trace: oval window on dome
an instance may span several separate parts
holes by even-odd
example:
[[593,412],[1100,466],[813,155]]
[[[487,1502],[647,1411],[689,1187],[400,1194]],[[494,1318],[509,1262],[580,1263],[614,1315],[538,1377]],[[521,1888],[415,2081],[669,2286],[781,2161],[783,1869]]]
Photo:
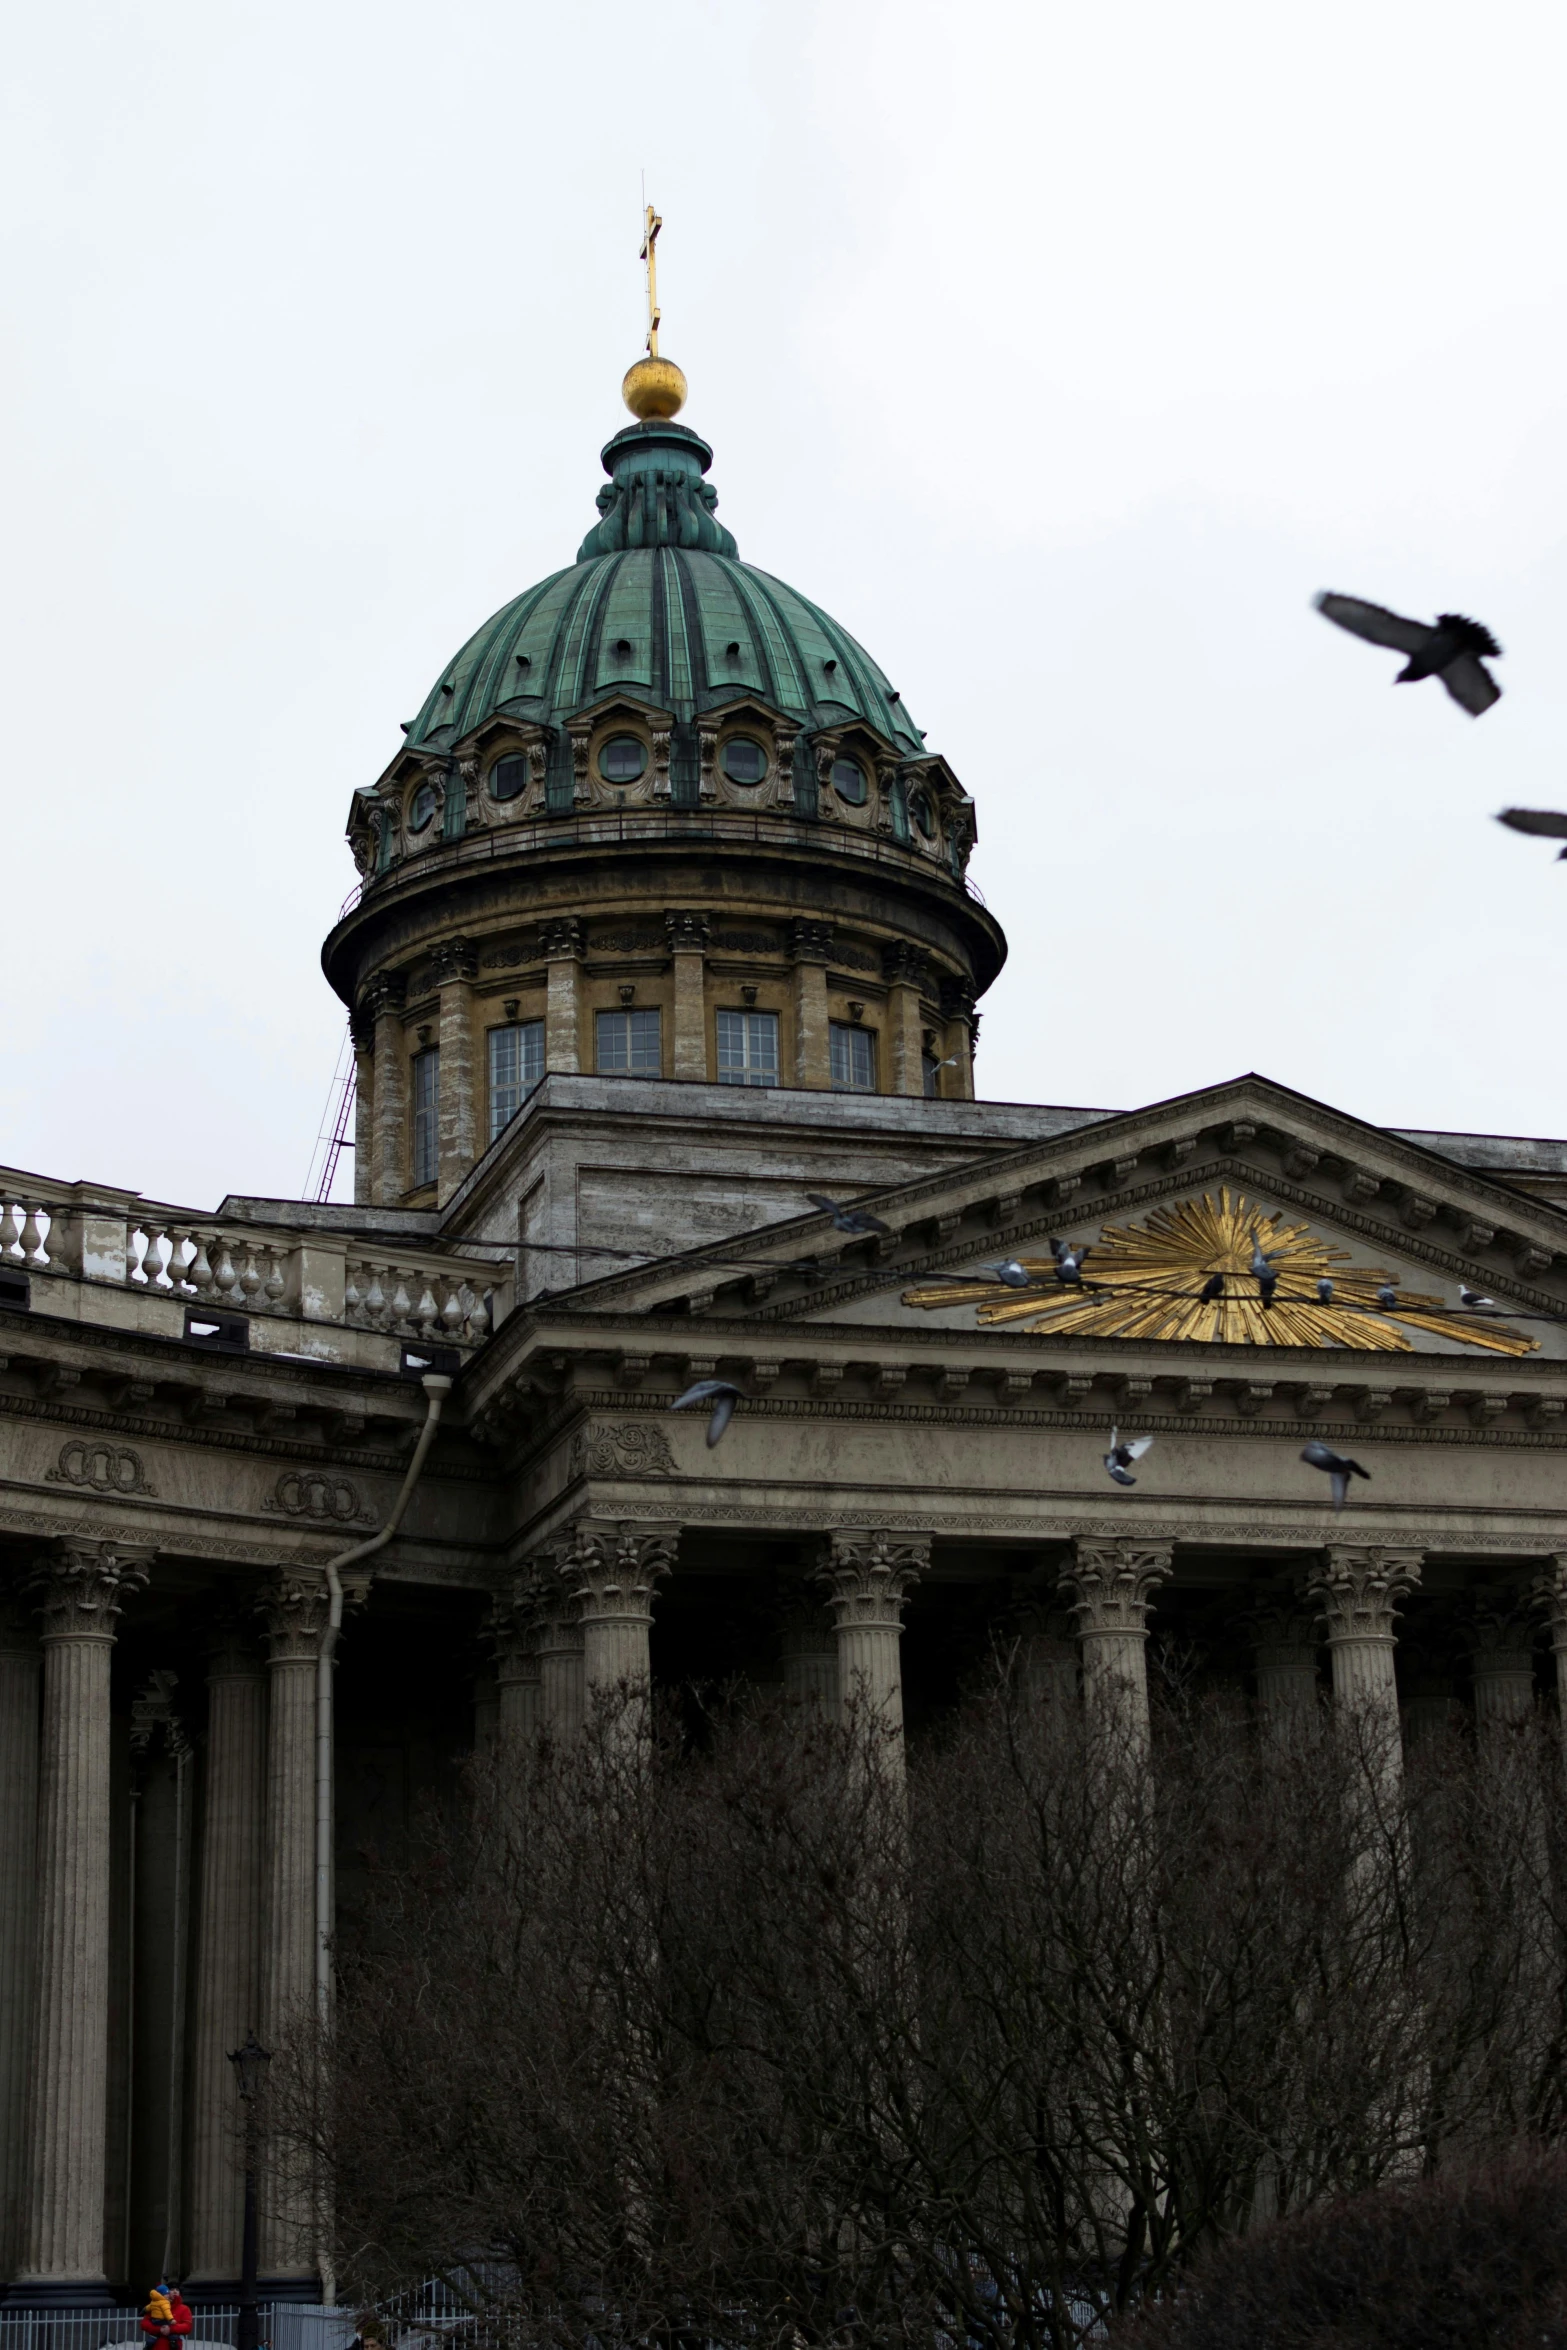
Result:
[[510,801],[521,795],[526,786],[528,778],[527,760],[524,754],[510,754],[496,761],[489,773],[488,786],[491,797],[500,802]]
[[723,755],[724,772],[731,781],[743,785],[753,785],[763,780],[767,771],[767,754],[761,742],[746,736],[733,736],[725,744]]
[[417,835],[428,829],[437,811],[437,797],[434,787],[426,782],[416,790],[409,805],[407,822],[410,833]]
[[605,780],[619,784],[635,781],[644,772],[647,761],[646,748],[639,739],[628,735],[618,735],[606,742],[599,755],[599,770]]
[[909,813],[913,823],[923,838],[930,841],[935,835],[935,816],[929,797],[923,790],[916,790],[909,798]]
[[865,770],[857,760],[845,757],[834,760],[831,770],[831,783],[839,798],[851,805],[859,806],[866,802],[868,789]]

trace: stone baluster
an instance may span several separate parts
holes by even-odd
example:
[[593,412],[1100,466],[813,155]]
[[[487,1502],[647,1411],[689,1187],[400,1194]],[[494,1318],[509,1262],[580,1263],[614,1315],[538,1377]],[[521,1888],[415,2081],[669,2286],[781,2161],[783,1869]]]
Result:
[[709,916],[702,911],[670,910],[664,916],[673,967],[673,1028],[672,1073],[676,1079],[705,1080],[709,1074],[705,996],[705,960],[710,930]]
[[191,1234],[195,1252],[187,1268],[186,1279],[198,1296],[204,1299],[210,1297],[216,1285],[210,1254],[209,1236],[197,1230]]
[[35,1581],[44,1663],[38,1820],[34,2022],[29,2107],[28,2199],[20,2282],[39,2298],[87,2303],[108,2299],[104,2268],[108,2043],[110,1849],[110,1662],[121,1601],[146,1584],[150,1551],[70,1539],[37,1567]]
[[791,953],[794,969],[794,1082],[798,1087],[826,1089],[830,1086],[830,1029],[826,970],[832,950],[832,931],[829,923],[797,918],[791,928]]
[[200,1872],[193,2033],[192,2147],[190,2189],[190,2275],[198,2280],[229,2284],[240,2274],[244,2182],[235,2144],[238,2110],[228,2053],[261,2025],[261,1939],[267,1786],[266,1679],[248,1616],[233,1613],[220,1620],[209,1650],[204,1822]]
[[386,1272],[386,1281],[389,1292],[389,1325],[398,1330],[406,1330],[410,1323],[413,1311],[413,1303],[404,1273],[400,1268],[389,1266]]
[[1251,1642],[1258,1717],[1265,1735],[1285,1744],[1313,1719],[1318,1701],[1316,1617],[1286,1582],[1264,1586],[1244,1618]]
[[893,1775],[902,1775],[903,1709],[900,1652],[903,1602],[930,1562],[930,1535],[904,1535],[881,1531],[837,1530],[831,1534],[816,1578],[823,1586],[833,1619],[837,1646],[837,1682],[840,1719],[876,1738],[883,1761]]
[[[262,2038],[270,2048],[311,2016],[315,1982],[315,1769],[317,1660],[328,1617],[325,1580],[312,1569],[279,1569],[260,1603],[268,1653],[268,1727],[265,1826],[266,1891],[262,1947]],[[266,2277],[302,2282],[314,2276],[311,2182],[296,2159],[275,2145],[269,2149],[259,2185],[260,2263]]]
[[23,1263],[30,1265],[42,1265],[49,1260],[45,1240],[45,1227],[53,1227],[50,1212],[40,1204],[17,1203],[22,1226],[18,1246]]
[[1478,1593],[1473,1600],[1470,1628],[1470,1646],[1476,1725],[1483,1734],[1530,1721],[1534,1708],[1534,1674],[1533,1643],[1537,1630],[1525,1593],[1505,1588]]
[[374,974],[359,999],[360,1015],[374,1026],[374,1107],[371,1197],[376,1204],[389,1205],[400,1201],[408,1180],[410,1147],[407,1062],[402,1016],[406,995],[406,975],[385,971]]
[[1402,1754],[1396,1682],[1394,1618],[1401,1600],[1419,1584],[1421,1553],[1378,1547],[1333,1547],[1305,1586],[1326,1622],[1335,1709],[1362,1742],[1369,1769],[1386,1793],[1402,1774]]
[[1159,1585],[1172,1571],[1172,1546],[1125,1540],[1101,1541],[1078,1541],[1060,1580],[1073,1612],[1081,1652],[1085,1708],[1091,1728],[1115,1734],[1145,1752],[1151,1735],[1146,1653],[1148,1608]]
[[472,983],[477,973],[477,949],[464,938],[440,942],[432,952],[431,967],[439,1001],[438,1204],[444,1205],[479,1156],[476,1093],[473,1068]]
[[0,1603],[0,2274],[12,2275],[20,2259],[27,2184],[26,2099],[33,2005],[41,1653],[29,1610],[21,1597],[8,1595]]
[[584,947],[583,926],[578,916],[548,916],[540,925],[541,950],[548,964],[545,1018],[545,1071],[576,1072],[580,1066],[580,968]]

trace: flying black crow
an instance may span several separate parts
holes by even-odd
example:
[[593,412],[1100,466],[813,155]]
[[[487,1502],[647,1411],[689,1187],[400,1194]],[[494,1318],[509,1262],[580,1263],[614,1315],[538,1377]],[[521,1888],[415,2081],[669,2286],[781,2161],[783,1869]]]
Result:
[[1398,650],[1409,656],[1394,682],[1411,682],[1438,675],[1452,698],[1473,717],[1485,713],[1502,693],[1479,656],[1500,657],[1501,649],[1485,626],[1458,613],[1440,613],[1434,625],[1402,617],[1385,608],[1357,598],[1326,591],[1315,599],[1316,608],[1335,624],[1375,644]]

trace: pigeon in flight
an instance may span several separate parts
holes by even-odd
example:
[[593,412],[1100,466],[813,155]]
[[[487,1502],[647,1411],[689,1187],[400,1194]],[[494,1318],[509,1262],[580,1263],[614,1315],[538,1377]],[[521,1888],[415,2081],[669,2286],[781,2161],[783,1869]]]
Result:
[[1377,1302],[1385,1310],[1391,1311],[1397,1306],[1397,1295],[1396,1286],[1391,1282],[1384,1282],[1377,1290]]
[[1082,1286],[1082,1263],[1091,1250],[1085,1244],[1068,1244],[1052,1237],[1049,1243],[1058,1281],[1069,1286]]
[[[1550,811],[1510,808],[1499,812],[1496,820],[1506,826],[1522,833],[1567,841],[1567,814]],[[1567,846],[1560,851],[1560,860],[1567,860]]]
[[980,1265],[976,1271],[991,1276],[1008,1287],[1021,1288],[1031,1286],[1032,1277],[1021,1263],[1014,1257],[997,1264]]
[[1257,1281],[1263,1310],[1271,1308],[1278,1281],[1278,1275],[1269,1256],[1263,1252],[1259,1235],[1254,1235],[1254,1247],[1250,1270]]
[[743,1399],[742,1390],[731,1382],[718,1379],[709,1379],[696,1382],[670,1404],[669,1408],[676,1411],[711,1404],[712,1408],[706,1434],[708,1448],[716,1446],[729,1426],[738,1402]]
[[1206,1303],[1215,1302],[1223,1296],[1225,1289],[1225,1275],[1221,1272],[1215,1272],[1210,1275],[1199,1293],[1199,1302]]
[[1409,657],[1394,682],[1411,682],[1438,675],[1451,697],[1472,716],[1482,715],[1500,698],[1501,690],[1485,667],[1480,656],[1499,657],[1502,649],[1483,625],[1458,613],[1440,613],[1434,625],[1405,618],[1383,607],[1352,597],[1327,591],[1315,599],[1316,609],[1338,626],[1373,643],[1401,651]]
[[1318,1302],[1325,1306],[1331,1305],[1334,1291],[1333,1281],[1330,1277],[1322,1276],[1317,1280],[1316,1289]]
[[1155,1439],[1150,1435],[1123,1442],[1119,1438],[1118,1428],[1113,1426],[1109,1449],[1104,1457],[1104,1464],[1111,1479],[1121,1486],[1134,1486],[1137,1480],[1130,1472],[1130,1464],[1141,1458],[1150,1448]]
[[1495,1301],[1472,1289],[1468,1285],[1461,1282],[1459,1288],[1460,1303],[1465,1309],[1473,1311],[1488,1309],[1495,1310]]
[[807,1194],[810,1204],[830,1217],[836,1230],[851,1234],[888,1234],[890,1226],[864,1209],[838,1203],[823,1195]]
[[1303,1462],[1329,1474],[1332,1481],[1334,1510],[1340,1510],[1344,1507],[1351,1474],[1370,1481],[1370,1473],[1354,1460],[1339,1454],[1323,1442],[1315,1440],[1303,1447],[1300,1457]]

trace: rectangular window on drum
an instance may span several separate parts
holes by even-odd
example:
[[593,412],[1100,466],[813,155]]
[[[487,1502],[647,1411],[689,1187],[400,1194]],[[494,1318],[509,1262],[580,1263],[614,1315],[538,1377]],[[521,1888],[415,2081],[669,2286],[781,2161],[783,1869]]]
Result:
[[412,1064],[413,1124],[412,1149],[412,1182],[415,1187],[435,1182],[437,1176],[438,1158],[438,1132],[439,1048],[434,1048],[415,1054]]
[[657,1009],[597,1012],[596,1019],[596,1068],[599,1073],[631,1073],[658,1076],[662,1073],[660,1014]]
[[859,1026],[833,1021],[830,1025],[830,1075],[832,1090],[864,1092],[876,1092],[875,1047],[874,1033]]
[[940,1069],[941,1065],[935,1055],[927,1052],[922,1057],[923,1091],[925,1098],[940,1098]]
[[778,1014],[771,1012],[720,1009],[717,1013],[717,1071],[719,1082],[750,1086],[772,1086],[778,1083]]
[[489,1138],[492,1143],[542,1080],[544,1073],[544,1023],[542,1019],[488,1030],[489,1078]]

